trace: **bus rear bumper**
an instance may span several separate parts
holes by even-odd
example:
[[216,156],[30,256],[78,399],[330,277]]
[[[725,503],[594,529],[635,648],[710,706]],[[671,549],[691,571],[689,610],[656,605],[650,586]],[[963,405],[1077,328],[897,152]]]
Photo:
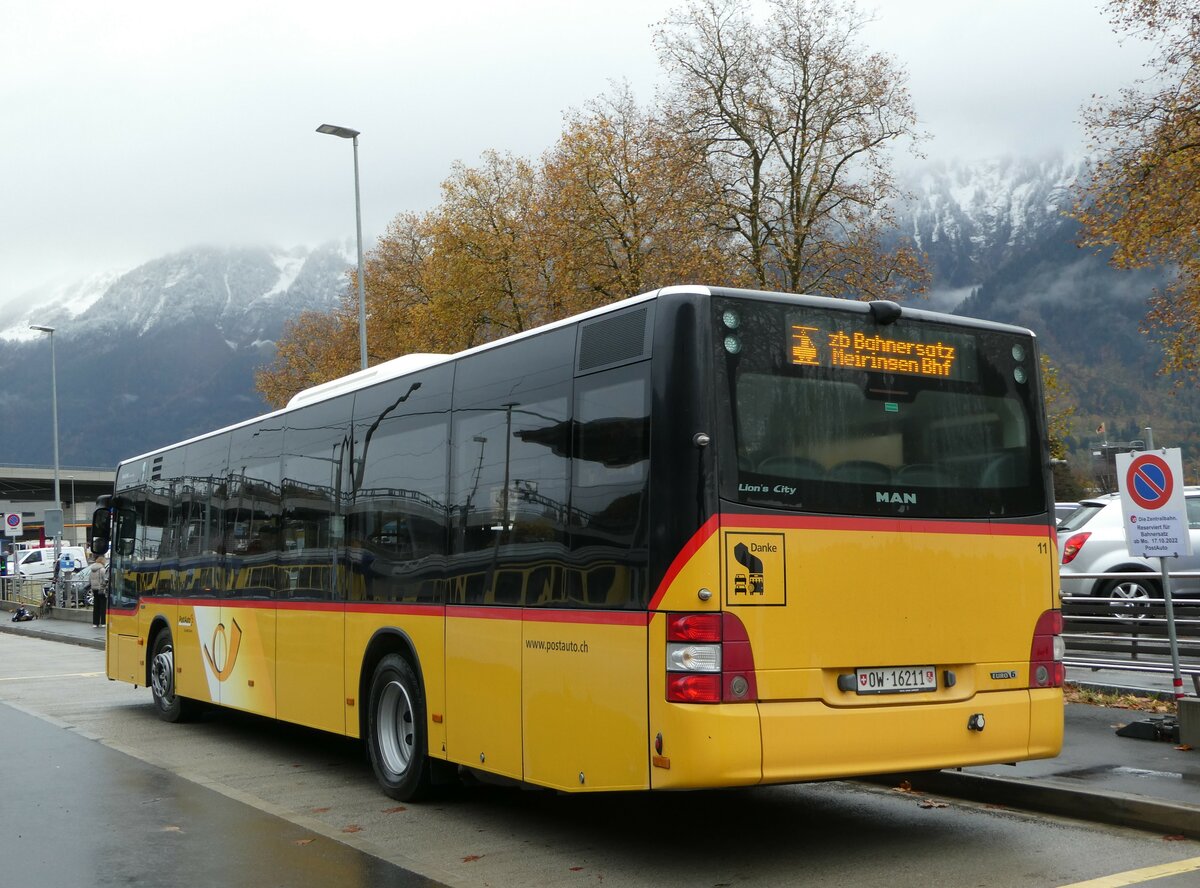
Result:
[[[1063,701],[1061,689],[1021,690],[976,693],[971,699],[953,702],[864,706],[860,708],[832,708],[817,700],[712,706],[674,705],[671,730],[666,731],[669,770],[652,767],[652,788],[673,789],[800,782],[1054,757],[1061,750],[1063,733]],[[975,715],[983,715],[983,731],[970,729],[967,724]]]
[[[968,700],[951,703],[864,707],[860,709],[832,709],[819,702],[761,704],[762,756],[762,783],[777,783],[836,778],[913,770],[925,770],[1052,757],[1061,750],[1063,730],[1063,703],[1060,689],[1002,691],[979,694]],[[969,728],[969,724],[979,725],[982,715],[982,730]]]

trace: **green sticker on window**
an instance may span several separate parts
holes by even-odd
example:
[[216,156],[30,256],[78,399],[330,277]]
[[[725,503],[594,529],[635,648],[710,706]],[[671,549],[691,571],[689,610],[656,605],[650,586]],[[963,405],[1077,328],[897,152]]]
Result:
[[885,412],[892,413],[899,413],[899,407],[898,403],[892,402],[885,402],[884,404]]

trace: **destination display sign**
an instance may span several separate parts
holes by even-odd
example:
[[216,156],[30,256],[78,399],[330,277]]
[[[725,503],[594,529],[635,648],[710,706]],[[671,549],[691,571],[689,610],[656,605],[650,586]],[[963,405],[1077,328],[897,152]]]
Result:
[[974,382],[977,378],[976,340],[972,335],[912,325],[881,327],[856,317],[831,314],[796,313],[789,317],[789,357],[793,365],[848,369]]

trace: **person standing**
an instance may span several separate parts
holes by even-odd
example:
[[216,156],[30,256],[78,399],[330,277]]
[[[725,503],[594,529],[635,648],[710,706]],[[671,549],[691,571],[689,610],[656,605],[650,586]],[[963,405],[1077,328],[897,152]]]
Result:
[[106,560],[103,555],[98,555],[93,563],[89,580],[93,598],[93,626],[97,628],[106,624],[107,590],[107,569]]

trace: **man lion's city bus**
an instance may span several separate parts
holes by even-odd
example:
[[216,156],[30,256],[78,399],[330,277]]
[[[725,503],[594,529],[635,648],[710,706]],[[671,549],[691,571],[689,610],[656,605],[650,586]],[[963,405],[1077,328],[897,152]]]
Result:
[[683,285],[663,289],[450,356],[408,355],[297,394],[285,409],[122,462],[93,528],[97,548],[112,550],[106,674],[149,689],[161,717],[176,722],[213,703],[363,740],[384,792],[407,801],[465,769],[563,791],[666,789],[772,784],[1055,756],[1061,746],[1063,666],[1050,473],[1035,339],[1024,329],[876,303]]

